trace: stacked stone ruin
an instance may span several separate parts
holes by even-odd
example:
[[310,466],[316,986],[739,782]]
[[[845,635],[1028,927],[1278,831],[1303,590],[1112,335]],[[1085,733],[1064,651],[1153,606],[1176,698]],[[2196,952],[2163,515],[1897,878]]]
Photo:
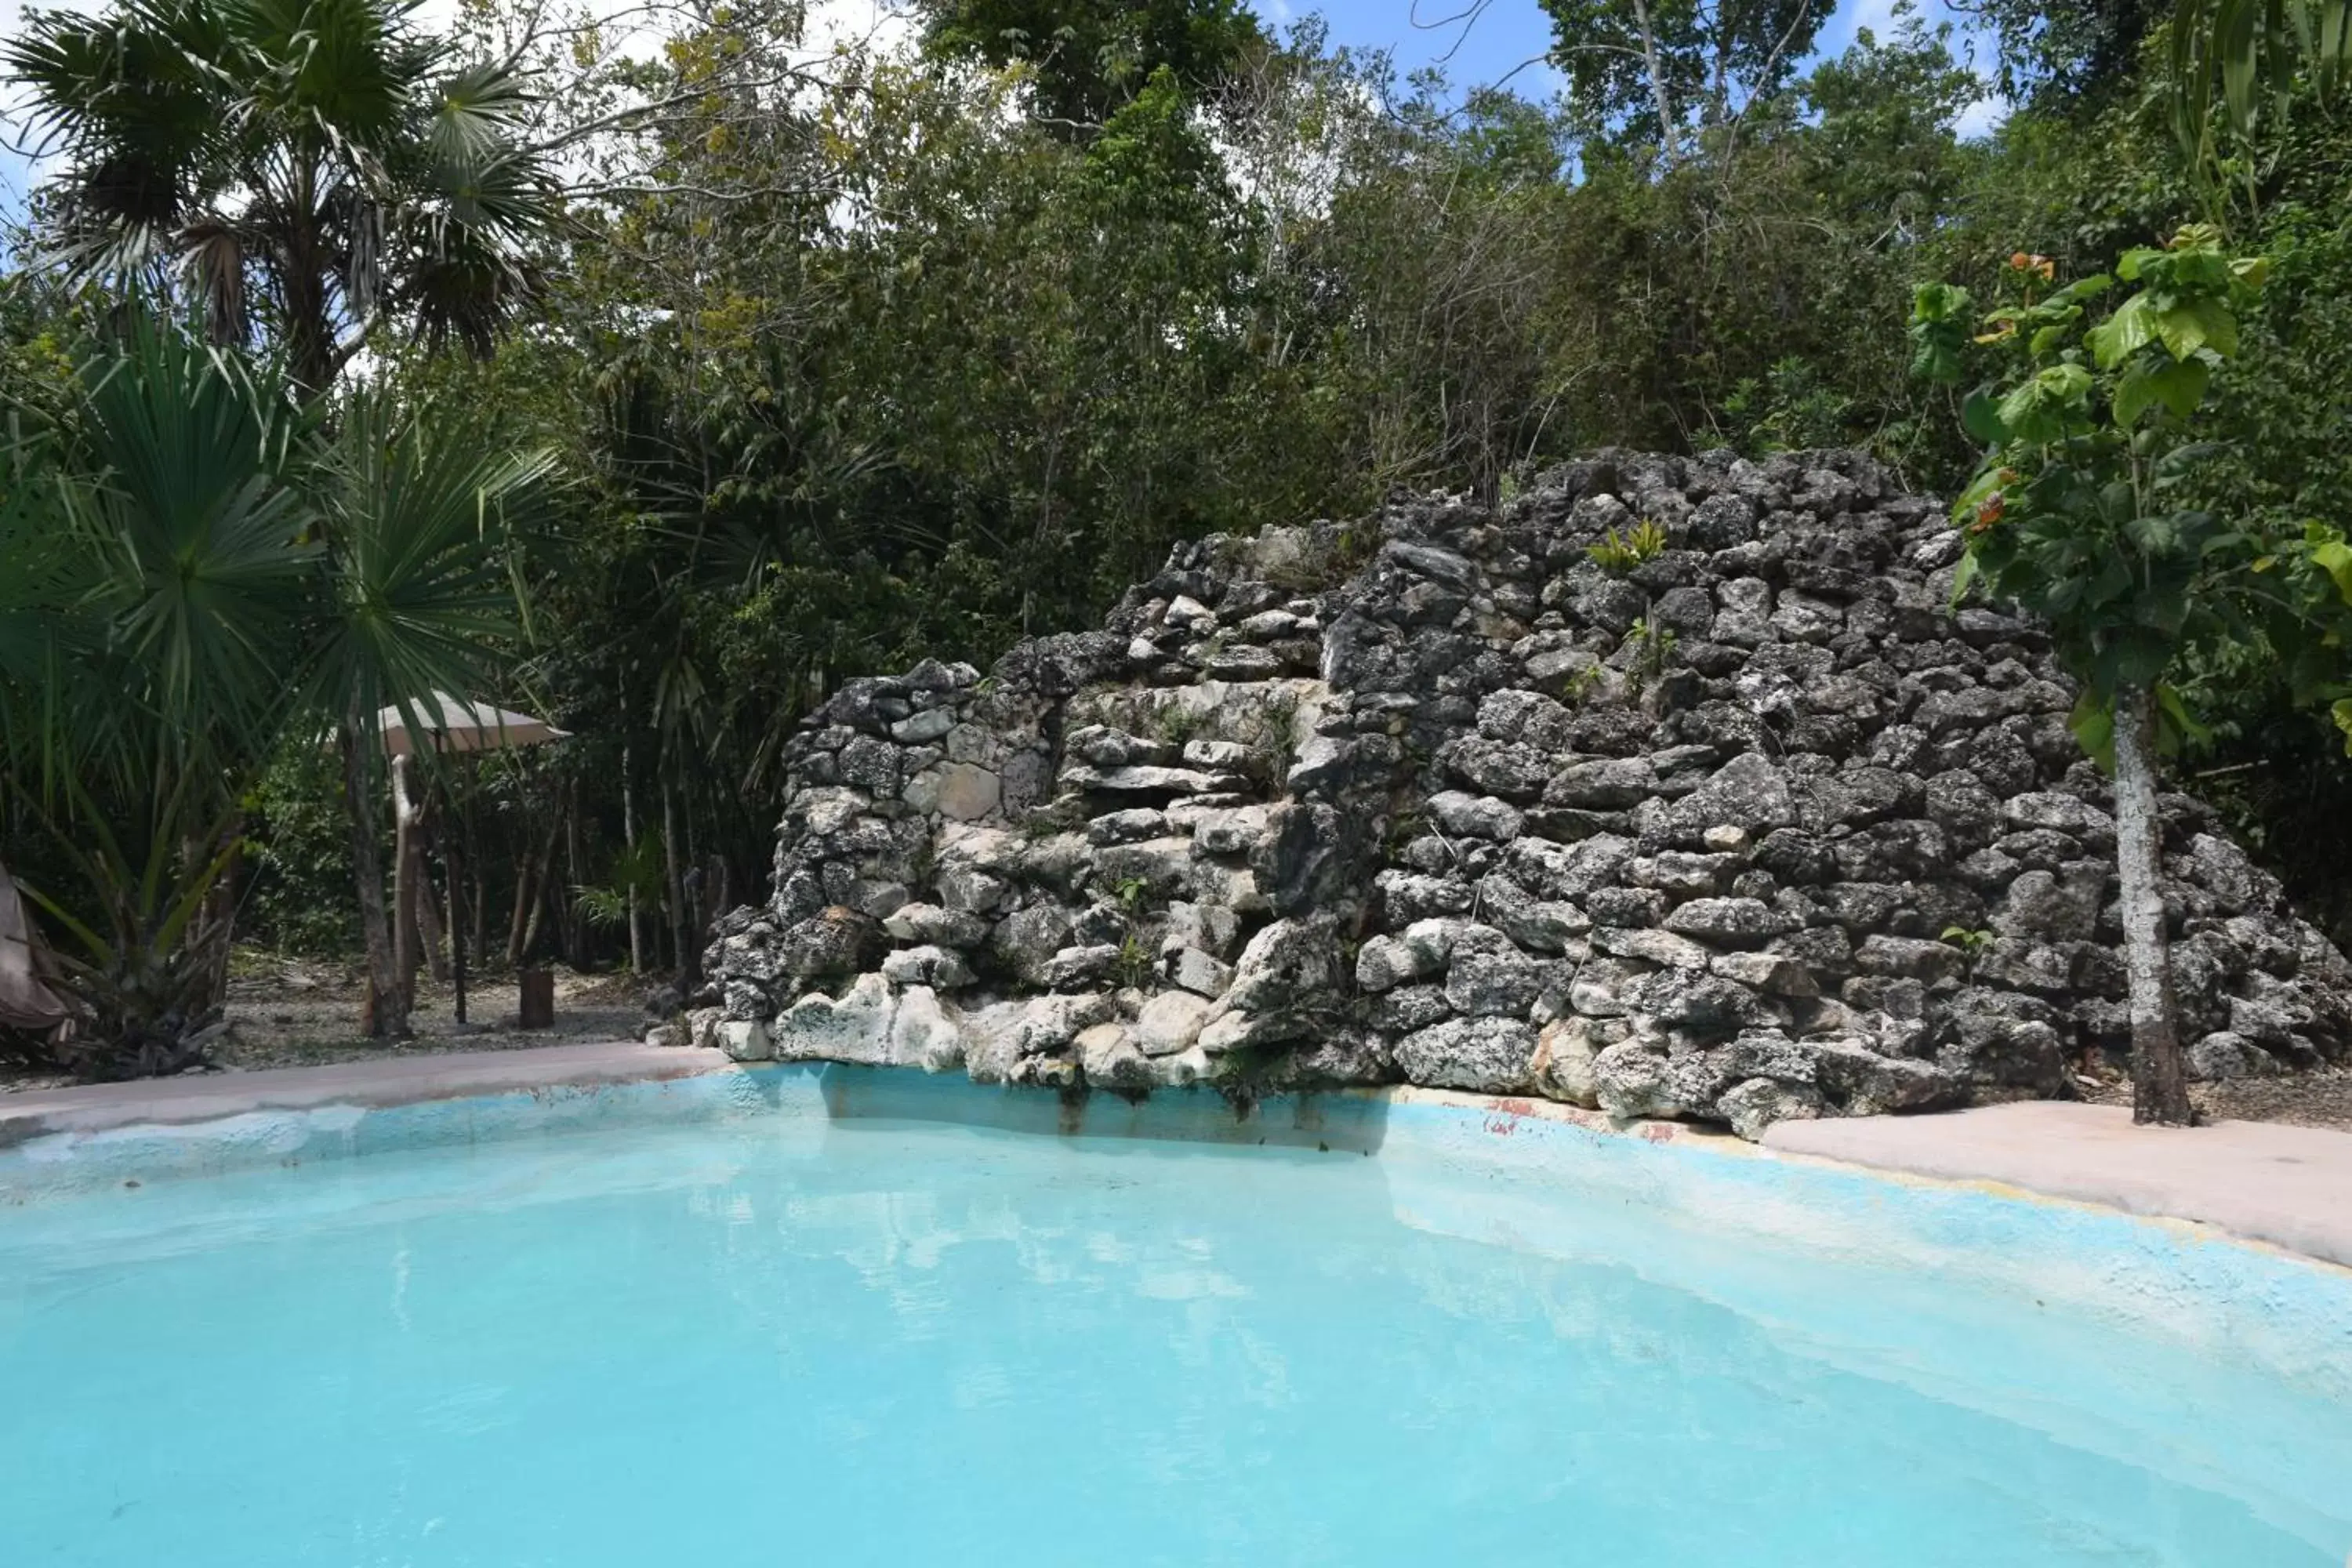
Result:
[[[2068,729],[2075,696],[2033,625],[1949,596],[1962,542],[1934,500],[1903,493],[1864,457],[1818,451],[1758,461],[1609,455],[1564,468],[1495,510],[1447,496],[1400,502],[1369,519],[1190,542],[1093,632],[1024,641],[989,673],[929,661],[901,677],[848,681],[793,739],[771,899],[718,923],[699,1005],[662,1036],[719,1044],[740,1059],[816,1059],[965,1071],[975,1080],[1129,1093],[1207,1083],[1237,1094],[1395,1082],[1561,1099],[1623,1118],[1701,1118],[1751,1136],[1774,1120],[2057,1095],[2128,1050],[2107,787]],[[2352,1042],[2352,969],[2194,800],[2167,795],[2165,863],[2179,1005],[2197,1076],[2267,1074],[2342,1059]],[[1649,522],[1664,548],[1614,551]]]

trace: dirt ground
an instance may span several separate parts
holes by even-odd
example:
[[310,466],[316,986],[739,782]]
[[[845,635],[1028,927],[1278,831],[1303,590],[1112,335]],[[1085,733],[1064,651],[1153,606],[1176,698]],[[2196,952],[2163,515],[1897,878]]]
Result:
[[[627,974],[582,974],[556,967],[554,1022],[551,1028],[525,1031],[519,1027],[519,994],[512,975],[468,976],[467,1025],[456,1023],[451,987],[421,978],[411,1040],[398,1043],[363,1038],[358,1032],[363,987],[359,967],[242,949],[233,958],[227,1014],[232,1029],[213,1047],[213,1061],[223,1071],[301,1066],[385,1056],[523,1048],[563,1043],[641,1038],[649,1022],[641,1002],[661,982]],[[73,1080],[52,1074],[15,1072],[0,1067],[0,1093],[63,1085]]]
[[[2275,1077],[2191,1085],[2191,1099],[2201,1121],[2231,1120],[2280,1122],[2352,1131],[2352,1068],[2336,1068]],[[2083,1099],[2093,1103],[2127,1106],[2132,1102],[2129,1081],[2121,1080],[2083,1092]]]

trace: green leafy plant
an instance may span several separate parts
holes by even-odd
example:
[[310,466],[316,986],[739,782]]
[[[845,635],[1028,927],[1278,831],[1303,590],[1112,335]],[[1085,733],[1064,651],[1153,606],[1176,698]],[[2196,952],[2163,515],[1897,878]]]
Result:
[[1135,877],[1121,879],[1115,885],[1114,895],[1124,916],[1131,922],[1143,911],[1151,886],[1146,879]]
[[1587,548],[1587,557],[1604,571],[1614,573],[1629,572],[1658,555],[1667,544],[1665,531],[1653,520],[1643,519],[1621,535],[1613,526],[1606,531],[1601,541]]
[[1603,677],[1601,668],[1597,663],[1572,668],[1560,680],[1560,700],[1573,709],[1582,706],[1601,686]]
[[1626,643],[1635,648],[1635,668],[1644,680],[1654,680],[1662,676],[1677,640],[1677,634],[1671,628],[1656,625],[1645,617],[1635,622],[1626,635]]
[[1969,928],[1955,924],[1946,926],[1940,933],[1939,940],[1958,948],[1972,958],[1982,952],[1995,938],[1995,933],[1989,929]]
[[[1956,604],[1975,589],[2040,617],[2083,691],[2074,721],[2078,740],[2113,771],[2134,1049],[2136,1118],[2184,1124],[2191,1115],[2171,990],[2162,898],[2158,884],[2158,759],[2197,726],[2167,678],[2189,649],[2231,642],[2266,646],[2308,700],[2344,698],[2342,650],[2352,592],[2352,554],[2336,531],[2315,524],[2282,533],[2195,505],[2193,483],[2221,450],[2199,424],[2218,368],[2240,350],[2239,314],[2265,278],[2262,258],[2229,257],[2210,226],[2186,226],[2164,247],[2128,251],[2115,269],[2059,285],[2050,258],[2018,252],[2003,272],[2008,299],[1969,331],[1973,302],[1964,289],[1933,283],[1917,290],[1911,320],[1915,368],[1933,382],[1956,385],[1976,350],[1990,358],[1990,375],[1961,402],[1961,421],[1985,454],[1952,510],[1967,543],[1951,588]],[[2092,310],[2121,286],[2128,292],[2102,318]]]

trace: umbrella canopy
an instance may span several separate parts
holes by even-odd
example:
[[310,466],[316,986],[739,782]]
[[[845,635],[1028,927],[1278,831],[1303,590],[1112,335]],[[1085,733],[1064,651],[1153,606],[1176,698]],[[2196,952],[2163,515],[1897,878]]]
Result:
[[47,1031],[69,1016],[68,1007],[40,977],[33,946],[35,936],[16,886],[4,865],[0,865],[0,1026],[28,1031]]
[[536,744],[564,738],[570,734],[541,719],[436,692],[430,698],[411,705],[416,721],[414,729],[398,706],[383,708],[378,716],[386,752],[396,757],[424,751],[450,753],[487,752]]

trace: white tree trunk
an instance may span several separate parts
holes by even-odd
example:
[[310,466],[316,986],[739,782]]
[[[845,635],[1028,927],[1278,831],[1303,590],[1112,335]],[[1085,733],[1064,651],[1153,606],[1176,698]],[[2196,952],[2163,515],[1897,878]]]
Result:
[[2192,1117],[2182,1051],[2178,1033],[2164,906],[2159,881],[2161,826],[2157,802],[2153,693],[2146,689],[2129,689],[2116,694],[2114,726],[2117,855],[2133,1047],[2134,1118],[2137,1122],[2186,1126]]
[[1636,20],[1641,32],[1644,57],[1656,110],[1661,124],[1661,147],[1665,163],[1670,167],[1678,162],[1680,147],[1679,129],[1658,50],[1654,24],[1645,0],[1633,0]]
[[409,1038],[409,1007],[396,964],[390,921],[386,910],[381,856],[376,838],[378,818],[365,747],[373,742],[373,735],[354,714],[348,715],[338,737],[342,759],[344,804],[367,965],[368,990],[362,1011],[362,1030],[367,1037]]

